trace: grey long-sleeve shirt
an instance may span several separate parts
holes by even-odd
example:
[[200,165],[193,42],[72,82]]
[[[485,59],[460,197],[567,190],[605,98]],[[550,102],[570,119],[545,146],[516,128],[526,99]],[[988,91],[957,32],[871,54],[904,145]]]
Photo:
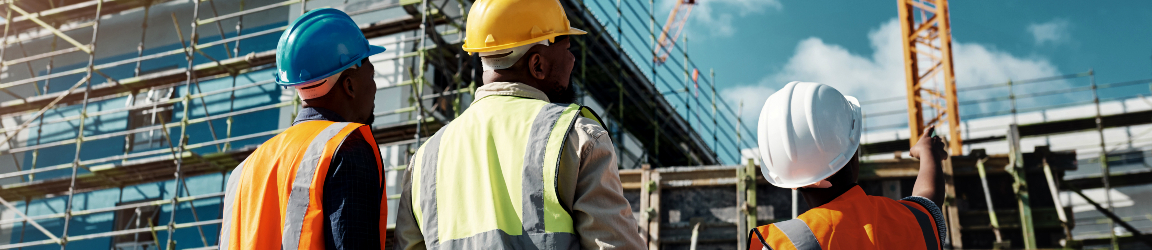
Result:
[[[618,170],[618,164],[615,149],[607,131],[598,123],[591,119],[579,117],[566,139],[564,150],[561,154],[557,186],[561,202],[572,216],[576,233],[583,249],[646,249],[637,231],[637,225],[628,202],[623,196]],[[423,236],[417,225],[412,211],[410,171],[405,174],[395,232],[397,243],[397,249],[425,249]],[[542,92],[530,86],[520,83],[497,82],[487,84],[477,89],[475,101],[489,95],[508,95],[549,101],[548,97]]]

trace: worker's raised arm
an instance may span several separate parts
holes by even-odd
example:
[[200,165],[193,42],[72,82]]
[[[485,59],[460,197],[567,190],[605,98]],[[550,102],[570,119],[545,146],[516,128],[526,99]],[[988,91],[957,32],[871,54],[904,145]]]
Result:
[[941,161],[947,156],[944,146],[943,140],[937,136],[933,136],[934,126],[928,126],[923,132],[916,145],[911,148],[909,152],[911,156],[920,160],[920,168],[913,188],[912,195],[926,198],[930,200],[938,206],[942,206],[944,198],[944,185]]

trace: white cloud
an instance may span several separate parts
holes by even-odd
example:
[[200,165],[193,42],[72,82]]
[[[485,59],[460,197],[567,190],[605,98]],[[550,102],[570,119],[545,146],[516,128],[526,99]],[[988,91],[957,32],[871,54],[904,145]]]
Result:
[[1067,20],[1059,19],[1055,19],[1050,21],[1042,23],[1033,23],[1028,26],[1028,30],[1033,36],[1035,44],[1040,45],[1047,43],[1052,44],[1058,43],[1064,41],[1070,37],[1068,30],[1069,23]]
[[[826,43],[820,38],[807,38],[797,44],[795,53],[778,72],[765,76],[758,83],[726,89],[721,94],[734,105],[739,100],[743,100],[748,108],[756,108],[749,103],[759,106],[770,96],[770,91],[759,91],[767,94],[759,94],[755,89],[774,90],[791,81],[806,81],[827,84],[836,88],[846,95],[855,96],[862,101],[905,96],[906,91],[899,21],[893,18],[869,33],[869,41],[873,51],[871,55],[854,54],[842,46]],[[954,42],[953,51],[957,84],[961,87],[1002,82],[1012,79],[1025,79],[1058,75],[1058,69],[1046,59],[1021,57],[977,43]],[[905,109],[907,104],[902,101],[863,105],[866,112],[880,112]],[[1004,95],[1004,93],[962,93],[961,99],[966,100],[979,95]],[[999,109],[998,104],[974,106],[965,106],[961,108],[978,108],[982,110]],[[899,119],[899,122],[885,122],[885,124],[904,123],[905,116],[893,115],[884,118]],[[746,118],[758,117],[758,113],[745,110],[742,115]],[[1056,82],[1048,85],[1066,85],[1066,83]]]
[[[780,0],[698,0],[692,10],[690,17],[689,25],[697,28],[696,30],[704,30],[701,33],[714,36],[729,37],[736,33],[736,29],[733,23],[735,18],[764,12],[769,9],[778,10],[782,10],[783,6]],[[670,10],[676,1],[665,1],[661,9]],[[657,17],[667,18],[667,14],[656,14]],[[667,20],[659,20],[663,22]]]
[[[1016,80],[1055,76],[1061,73],[1049,60],[1040,58],[1023,58],[1014,56],[1008,53],[978,44],[970,43],[959,43],[954,46],[955,64],[955,73],[957,80],[957,85],[961,87],[1005,82],[1011,80]],[[1068,88],[1070,84],[1063,80],[1059,80],[1046,83],[1029,85],[1025,87],[1014,87],[1017,95],[1024,93],[1035,93],[1050,90]],[[986,91],[961,92],[958,97],[962,100],[972,100],[977,98],[994,96],[999,97],[1007,96],[1005,88],[997,88]],[[1003,101],[999,103],[984,103],[966,106],[961,108],[978,108],[977,114],[1008,109]],[[1040,99],[1036,98],[1018,99],[1017,103],[1022,108],[1039,106],[1041,102],[1054,101],[1052,98],[1068,97],[1069,93],[1061,96],[1049,96]]]

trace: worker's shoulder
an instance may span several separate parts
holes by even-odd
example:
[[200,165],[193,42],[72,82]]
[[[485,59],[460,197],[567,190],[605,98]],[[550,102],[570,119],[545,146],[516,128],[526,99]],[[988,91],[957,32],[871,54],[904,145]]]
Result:
[[836,221],[832,218],[834,213],[842,214],[845,213],[851,213],[852,211],[848,210],[844,210],[822,206],[816,208],[812,208],[796,217],[798,219],[805,222],[805,224],[812,225],[833,225]]
[[[368,138],[364,137],[363,133],[359,133],[354,131],[345,135],[337,151],[347,148],[355,148],[359,149],[364,148],[373,148]],[[363,126],[365,125],[358,124],[357,125]]]
[[903,204],[911,205],[915,208],[922,209],[920,206],[913,202],[903,200],[899,201],[881,196],[873,196],[860,193],[860,196],[850,197],[846,197],[846,199],[838,199],[818,207],[810,209],[799,216],[800,219],[810,224],[835,223],[844,218],[858,219],[869,218],[883,218],[891,216],[885,216],[875,217],[876,214],[883,214],[893,212],[900,213],[908,210]]
[[931,201],[925,198],[916,196],[911,196],[898,200],[894,200],[890,198],[881,196],[868,196],[870,203],[869,208],[872,209],[876,219],[884,220],[888,219],[897,220],[903,220],[914,219],[918,217],[916,213],[930,217],[934,220],[939,220],[942,216],[942,211]]
[[[911,196],[899,200],[895,200],[888,197],[867,195],[867,199],[873,208],[878,208],[878,211],[883,211],[903,213],[909,208],[915,209],[925,213],[930,213],[933,207],[930,207],[924,203],[914,199],[917,198],[923,199],[922,197]],[[924,199],[929,204],[932,202]]]
[[345,160],[370,166],[375,166],[380,164],[380,158],[382,154],[374,139],[360,132],[355,132],[347,134],[334,153],[334,158],[344,158]]
[[600,123],[593,119],[586,117],[582,116],[578,116],[573,126],[574,126],[572,132],[576,132],[579,138],[587,138],[592,140],[596,140],[608,134],[608,132]]

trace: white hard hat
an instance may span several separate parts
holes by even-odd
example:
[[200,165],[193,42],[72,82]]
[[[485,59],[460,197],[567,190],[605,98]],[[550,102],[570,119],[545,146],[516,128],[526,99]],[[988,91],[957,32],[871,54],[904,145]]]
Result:
[[761,169],[766,179],[773,185],[783,188],[797,188],[819,183],[837,172],[852,159],[860,144],[862,118],[860,106],[855,98],[843,95],[832,86],[816,83],[792,81],[767,99],[761,112],[758,124],[758,145],[763,162]]

